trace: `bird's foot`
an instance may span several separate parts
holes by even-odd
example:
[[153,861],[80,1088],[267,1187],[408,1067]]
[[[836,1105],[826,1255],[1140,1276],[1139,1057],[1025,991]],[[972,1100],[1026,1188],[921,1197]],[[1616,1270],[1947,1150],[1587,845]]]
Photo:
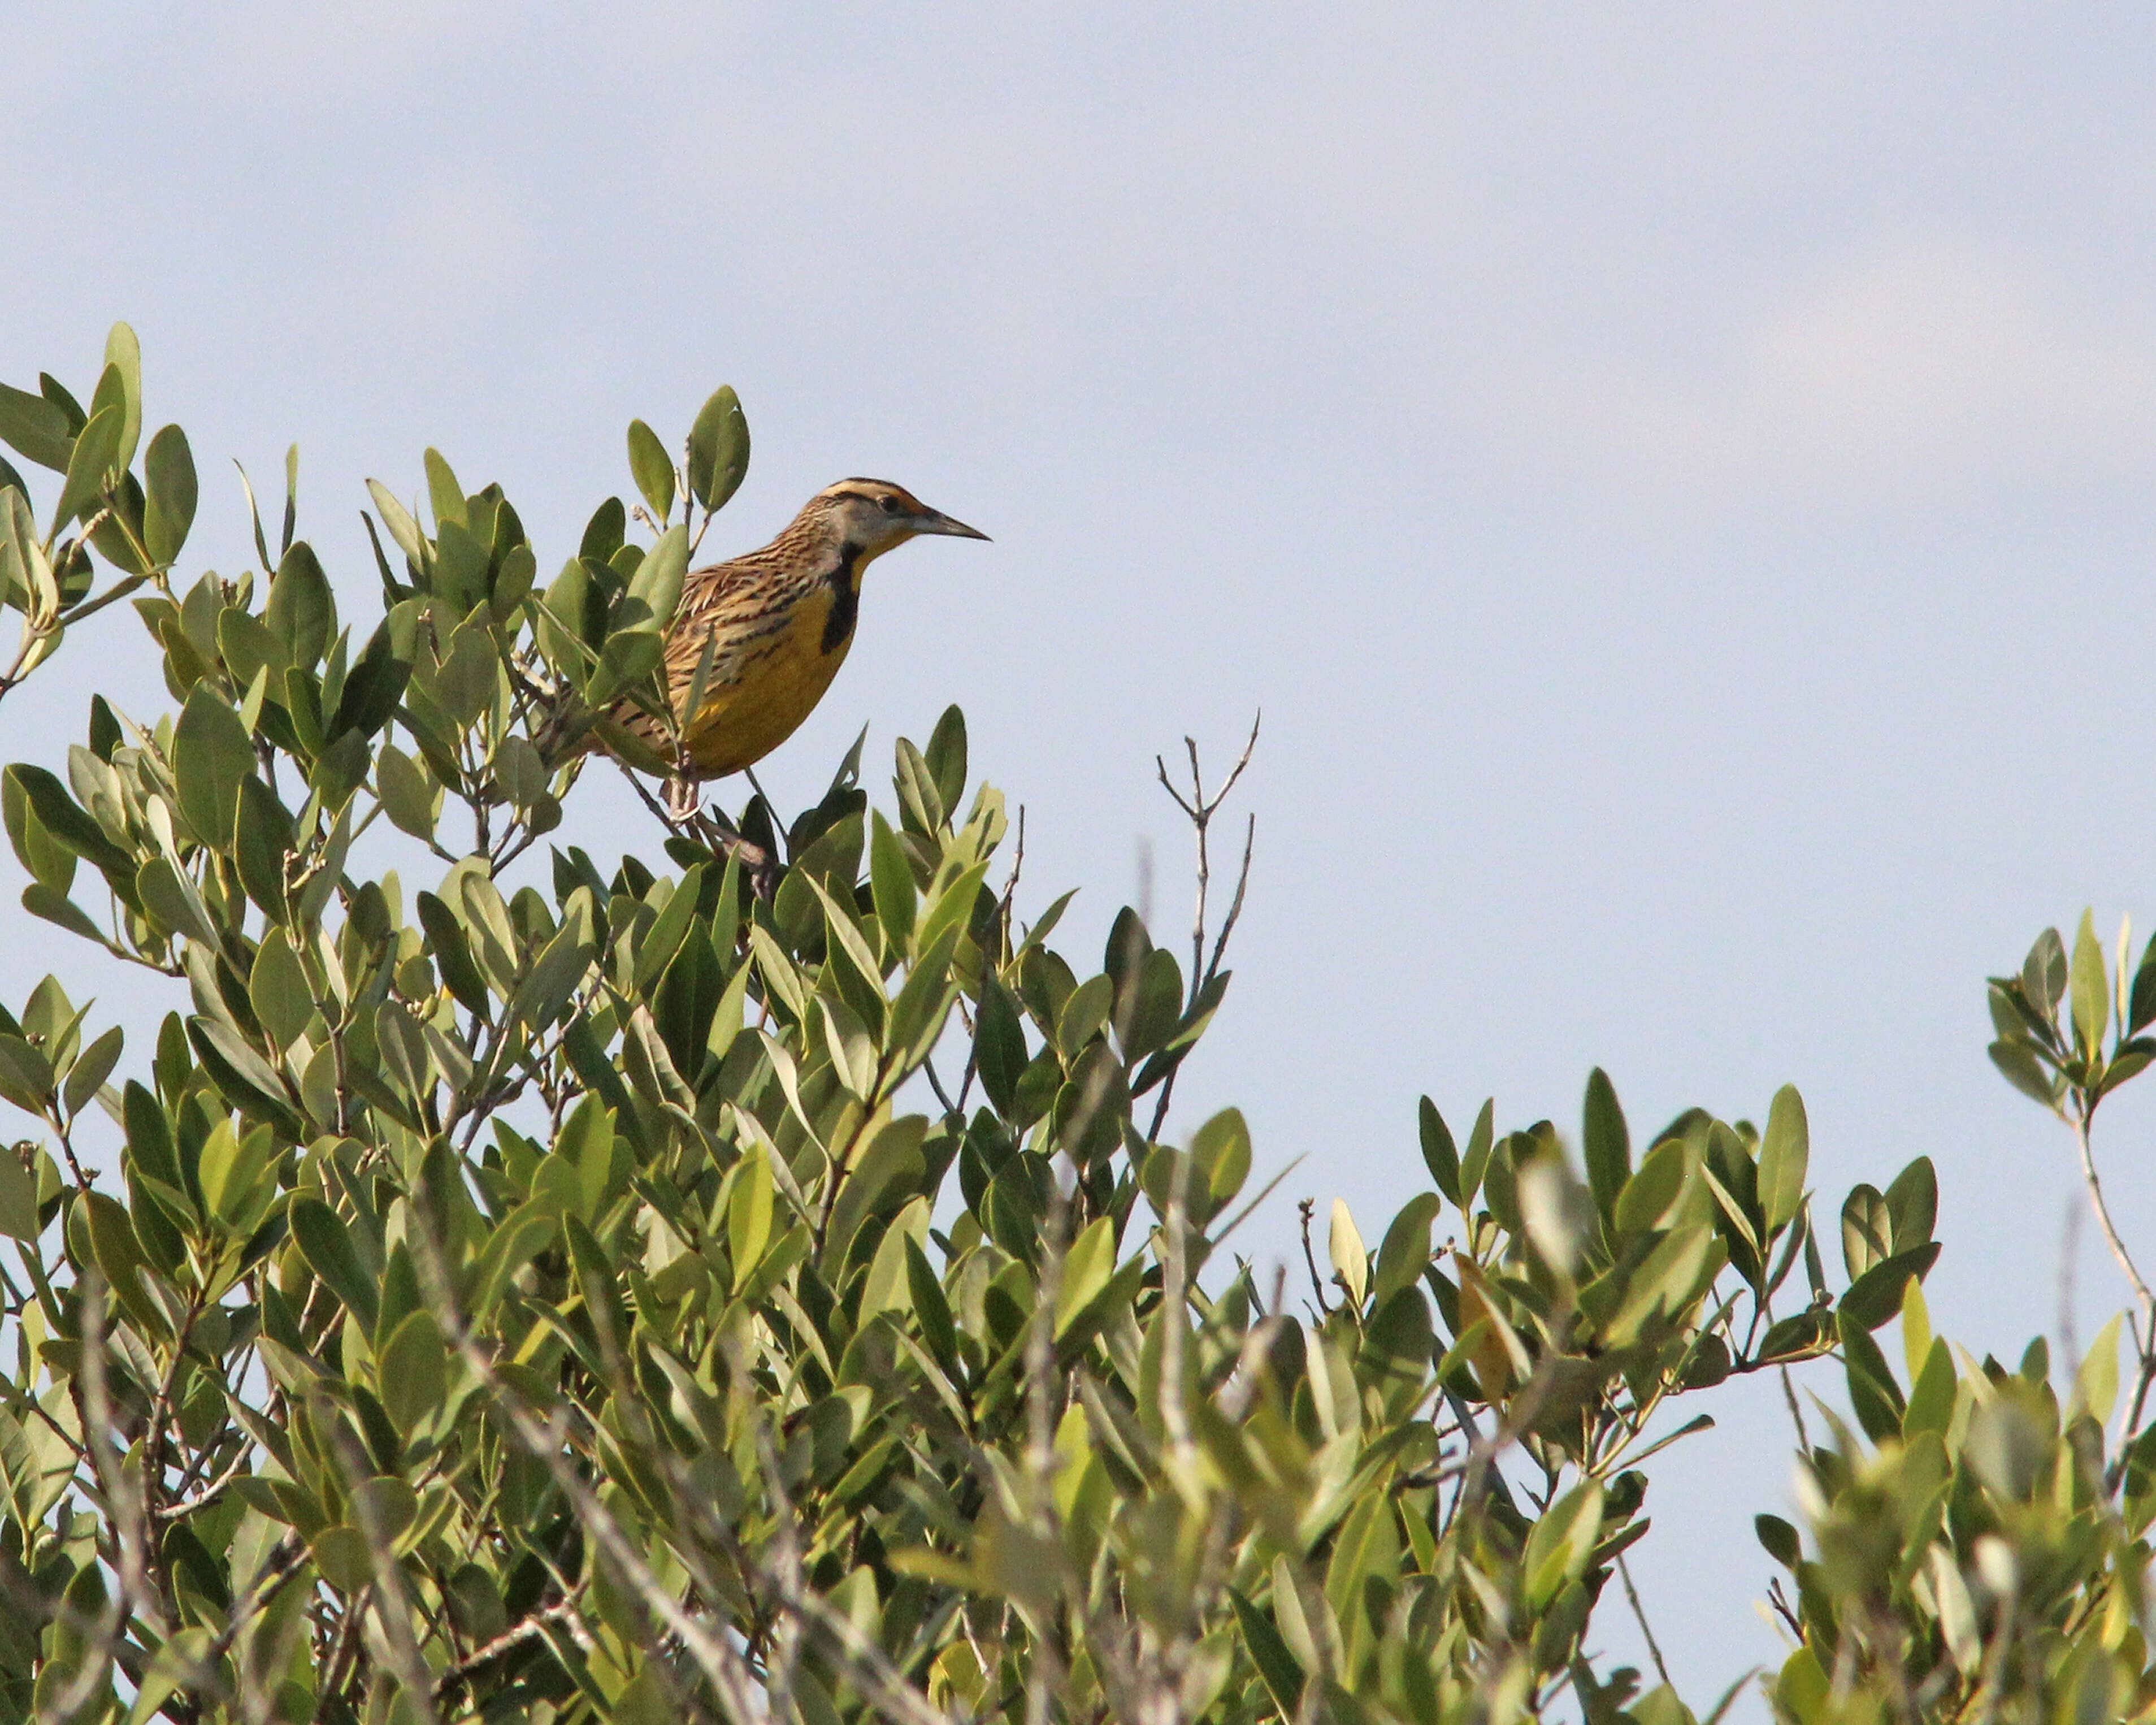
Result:
[[666,788],[666,809],[669,819],[678,826],[688,827],[696,824],[701,804],[701,794],[695,781],[684,773],[669,778]]

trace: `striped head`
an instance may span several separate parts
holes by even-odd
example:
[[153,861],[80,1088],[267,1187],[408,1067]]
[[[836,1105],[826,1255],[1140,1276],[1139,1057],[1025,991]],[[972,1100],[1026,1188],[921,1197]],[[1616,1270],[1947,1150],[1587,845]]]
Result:
[[885,480],[851,477],[832,485],[811,499],[802,513],[802,525],[814,521],[844,546],[856,548],[863,562],[916,536],[939,535],[985,540],[988,536],[927,506],[903,487]]

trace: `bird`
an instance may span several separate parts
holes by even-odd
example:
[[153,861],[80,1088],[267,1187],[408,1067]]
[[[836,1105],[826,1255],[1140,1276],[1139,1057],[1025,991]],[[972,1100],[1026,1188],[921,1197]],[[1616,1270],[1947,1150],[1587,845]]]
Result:
[[[663,720],[630,700],[613,706],[609,718],[674,761],[685,812],[694,809],[694,784],[743,772],[785,742],[820,701],[850,649],[858,619],[860,577],[870,562],[912,538],[935,535],[986,541],[988,536],[924,504],[906,489],[889,480],[858,477],[839,480],[815,494],[778,536],[761,549],[687,573],[661,659],[670,703],[680,722],[678,750]],[[711,661],[697,691],[697,674],[708,650]]]

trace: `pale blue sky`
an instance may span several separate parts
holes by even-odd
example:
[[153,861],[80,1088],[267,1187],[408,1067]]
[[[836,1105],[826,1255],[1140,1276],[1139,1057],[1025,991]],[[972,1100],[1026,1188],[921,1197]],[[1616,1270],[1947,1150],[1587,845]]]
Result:
[[[1369,1235],[1422,1182],[1412,1106],[1423,1089],[1463,1120],[1493,1090],[1505,1122],[1573,1118],[1587,1067],[1607,1065],[1641,1131],[1689,1102],[1756,1114],[1784,1080],[1806,1093],[1825,1206],[1921,1151],[1939,1163],[1947,1252],[1933,1283],[1943,1327],[2001,1350],[2051,1326],[2071,1173],[2062,1136],[1989,1072],[1981,980],[2086,902],[2154,927],[2145,714],[2156,443],[2156,146],[2150,14],[2139,7],[1034,6],[119,6],[0,7],[0,161],[10,266],[0,278],[0,376],[90,377],[111,319],[140,330],[152,417],[187,424],[208,482],[192,558],[239,561],[244,527],[226,455],[267,480],[299,439],[305,522],[355,602],[372,589],[355,521],[366,474],[414,490],[424,444],[507,487],[544,549],[625,481],[622,428],[639,414],[674,438],[716,382],[739,387],[757,441],[751,477],[709,546],[758,543],[832,477],[886,474],[995,536],[993,547],[928,544],[878,566],[844,676],[765,782],[804,798],[865,720],[875,758],[963,700],[981,766],[1029,808],[1029,875],[1042,893],[1082,881],[1087,940],[1133,891],[1139,839],[1155,842],[1163,925],[1178,920],[1181,839],[1150,769],[1188,731],[1221,759],[1260,705],[1260,855],[1230,1004],[1187,1098],[1246,1107],[1265,1168],[1307,1153],[1255,1242],[1284,1250],[1296,1194],[1347,1195]],[[1776,1646],[1748,1606],[1768,1574],[1748,1518],[1786,1498],[1788,1438],[1766,1386],[1659,1478],[1641,1585],[1695,1702]],[[162,697],[120,619],[0,710],[7,757],[56,753],[92,676]],[[2120,1208],[2156,1250],[2147,1110],[2124,1104],[2108,1131]],[[569,820],[596,848],[641,816],[596,777]],[[2082,1335],[2121,1297],[2084,1233]],[[55,948],[25,933],[0,975],[16,999]]]

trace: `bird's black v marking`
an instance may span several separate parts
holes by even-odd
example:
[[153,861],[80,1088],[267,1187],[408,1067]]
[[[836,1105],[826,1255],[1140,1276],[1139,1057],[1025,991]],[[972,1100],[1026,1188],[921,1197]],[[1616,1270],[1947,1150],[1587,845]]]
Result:
[[858,565],[863,547],[849,543],[841,547],[838,562],[829,578],[832,591],[832,605],[821,640],[821,651],[829,655],[845,644],[855,628],[858,614]]

